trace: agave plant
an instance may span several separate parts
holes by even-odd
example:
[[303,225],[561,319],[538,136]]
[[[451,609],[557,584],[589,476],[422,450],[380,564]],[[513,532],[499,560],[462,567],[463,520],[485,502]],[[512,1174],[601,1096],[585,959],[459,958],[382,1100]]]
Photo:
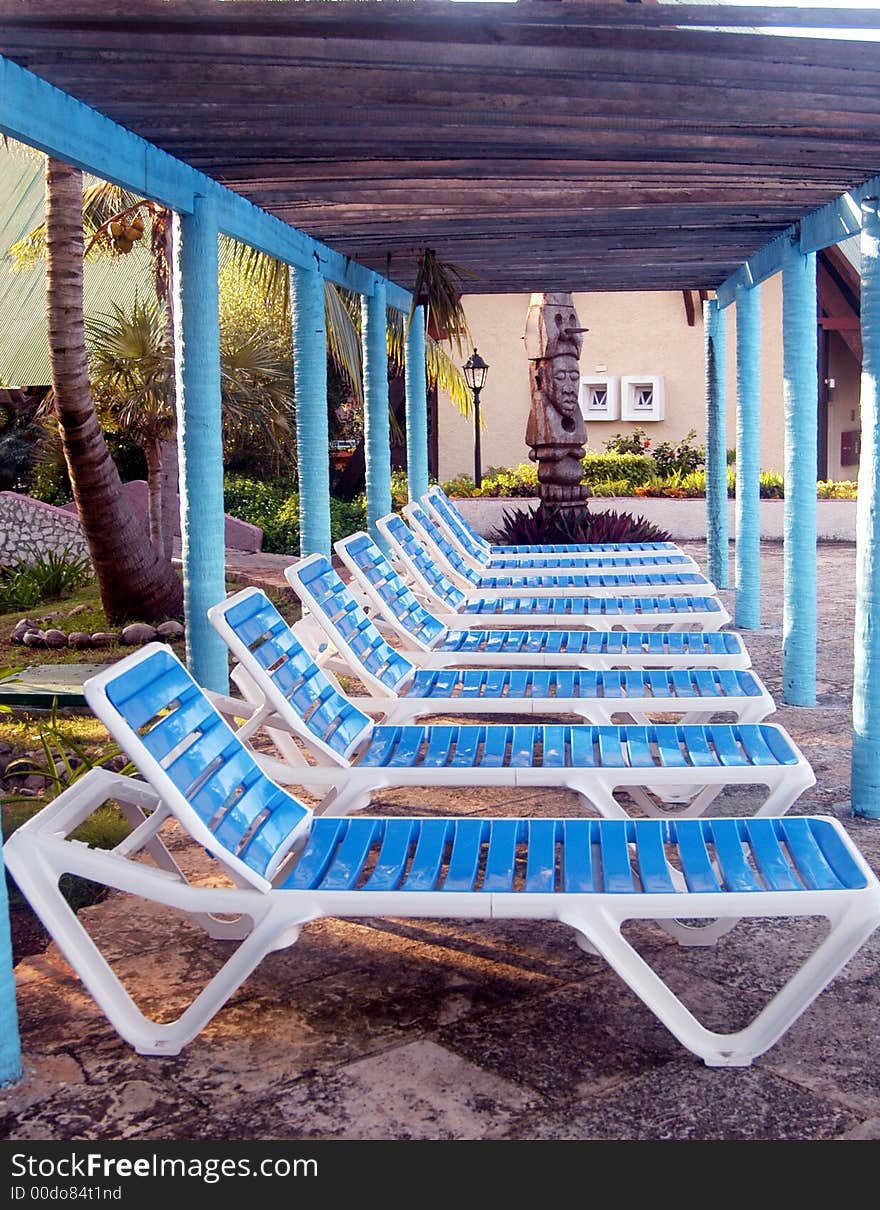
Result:
[[587,507],[567,508],[542,504],[532,510],[508,511],[503,514],[502,524],[489,540],[500,545],[581,544],[670,541],[670,535],[643,517],[609,510],[595,513]]

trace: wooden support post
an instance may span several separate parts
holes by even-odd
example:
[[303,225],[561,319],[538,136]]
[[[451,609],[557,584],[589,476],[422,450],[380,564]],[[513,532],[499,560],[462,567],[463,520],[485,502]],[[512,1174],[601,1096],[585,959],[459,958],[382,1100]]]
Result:
[[816,699],[816,648],[817,576],[816,561],[818,368],[816,254],[803,255],[794,240],[787,240],[783,261],[783,366],[785,507],[784,512],[783,701],[793,705],[812,706]]
[[405,356],[406,430],[408,493],[410,500],[418,501],[428,490],[427,385],[425,352],[425,308],[419,305],[414,311],[406,341]]
[[391,468],[389,410],[386,303],[385,280],[377,279],[373,294],[362,298],[363,315],[362,334],[364,372],[364,411],[367,517],[368,532],[384,550],[385,542],[376,525],[376,521],[391,511],[390,472]]
[[744,629],[757,629],[760,624],[760,400],[761,378],[761,320],[760,287],[740,288],[736,292],[737,394],[736,451],[735,548],[735,626]]
[[219,342],[218,232],[214,205],[208,198],[195,198],[192,215],[175,214],[174,233],[175,357],[180,475],[182,555],[188,666],[195,679],[206,689],[228,693],[228,650],[207,619],[207,610],[225,597],[225,532]]
[[729,528],[728,515],[726,443],[726,317],[714,300],[704,302],[704,323],[707,423],[706,460],[707,560],[708,577],[718,588],[727,588],[729,580]]
[[861,454],[859,467],[856,536],[856,596],[854,646],[853,729],[851,768],[851,798],[854,815],[880,820],[880,217],[877,198],[862,203],[861,266],[861,325],[863,352],[861,383]]
[[294,266],[291,270],[291,304],[300,512],[300,553],[302,557],[317,553],[331,557],[330,491],[329,480],[329,433],[327,407],[327,361],[324,280],[318,271]]

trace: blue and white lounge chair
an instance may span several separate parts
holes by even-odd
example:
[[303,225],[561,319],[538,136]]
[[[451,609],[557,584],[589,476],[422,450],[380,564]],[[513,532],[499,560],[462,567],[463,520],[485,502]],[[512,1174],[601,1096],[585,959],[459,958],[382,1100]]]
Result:
[[679,571],[699,571],[696,561],[679,549],[654,550],[648,543],[594,545],[570,552],[521,554],[499,553],[467,526],[460,512],[439,487],[433,487],[421,498],[425,508],[468,564],[477,570],[488,571],[522,572],[540,570],[570,570],[643,571],[656,570]]
[[447,577],[399,514],[392,513],[378,520],[377,527],[387,543],[391,561],[444,624],[450,627],[475,626],[480,627],[522,625],[525,621],[547,627],[644,630],[658,628],[719,630],[732,619],[717,596],[709,595],[682,596],[649,593],[643,596],[562,596],[538,595],[526,590],[502,598],[499,594],[462,591]]
[[232,717],[245,719],[241,733],[249,737],[264,729],[277,744],[283,760],[259,754],[269,775],[286,783],[307,784],[321,798],[320,813],[345,814],[367,808],[376,792],[391,787],[493,787],[567,788],[579,794],[585,805],[610,818],[629,816],[614,794],[623,790],[639,809],[654,815],[668,814],[673,803],[681,815],[700,815],[725,787],[748,787],[753,814],[783,814],[815,780],[811,767],[782,728],[770,724],[546,725],[466,724],[379,725],[341,692],[264,595],[253,592],[222,601],[209,610],[209,618],[238,661],[231,675],[251,707],[238,706]]
[[437,524],[419,504],[411,502],[404,507],[403,514],[431,556],[451,581],[464,591],[507,597],[527,592],[536,595],[581,596],[638,595],[661,590],[667,595],[695,594],[714,595],[717,591],[714,585],[696,570],[646,569],[635,571],[571,571],[560,569],[526,572],[515,569],[504,572],[479,571],[465,561]]
[[[665,669],[614,671],[490,668],[422,670],[383,637],[324,555],[314,554],[285,569],[285,576],[316,624],[332,659],[339,655],[348,673],[366,685],[371,697],[351,701],[386,724],[406,724],[429,715],[457,716],[571,714],[593,723],[649,723],[654,714],[679,716],[665,721],[705,722],[727,713],[737,722],[758,723],[775,711],[774,700],[753,671],[707,669]],[[231,600],[236,601],[259,591],[247,588]],[[267,598],[261,593],[264,608],[272,608]]]
[[439,485],[432,485],[426,494],[431,497],[431,505],[442,498],[448,513],[454,513],[458,522],[476,548],[482,549],[488,558],[500,557],[517,559],[521,557],[593,554],[632,554],[641,556],[683,553],[678,545],[671,541],[595,544],[562,544],[506,545],[491,544],[477,532]]
[[752,660],[739,633],[725,631],[602,630],[466,629],[457,615],[451,618],[451,628],[421,603],[372,538],[362,530],[337,541],[333,547],[346,568],[379,629],[392,634],[409,659],[420,668],[481,667],[621,669],[630,668],[749,668]]
[[[753,820],[623,820],[421,817],[318,819],[291,794],[271,781],[167,646],[152,643],[85,682],[87,701],[140,771],[142,780],[94,768],[18,829],[6,843],[7,867],[63,954],[119,1034],[142,1055],[173,1056],[195,1038],[268,953],[292,946],[309,923],[325,917],[560,921],[571,927],[582,950],[604,959],[683,1045],[710,1066],[745,1066],[775,1043],[845,965],[880,922],[880,885],[839,822],[829,817]],[[677,936],[679,920],[723,921],[729,927],[742,917],[787,919],[802,916],[828,917],[831,933],[746,1028],[724,1034],[704,1027],[621,933],[624,922],[634,919],[656,922]],[[170,912],[182,912],[211,938],[222,938],[224,964],[176,1020],[157,1023],[142,1012],[58,889],[63,873],[72,873]],[[101,851],[69,837],[107,799],[119,803],[134,831],[114,849]],[[169,821],[176,822],[175,852],[189,839],[214,859],[209,882],[189,883],[160,832]]]

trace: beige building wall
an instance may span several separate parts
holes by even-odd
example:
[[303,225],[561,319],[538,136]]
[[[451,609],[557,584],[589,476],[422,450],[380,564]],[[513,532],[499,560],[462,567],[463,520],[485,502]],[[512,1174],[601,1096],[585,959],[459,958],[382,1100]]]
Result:
[[[642,425],[653,441],[678,441],[694,428],[700,445],[706,437],[704,329],[701,314],[690,328],[681,292],[644,292],[640,293],[577,293],[573,299],[582,325],[590,329],[584,335],[581,362],[582,375],[663,375],[666,419]],[[511,467],[528,460],[525,431],[529,410],[528,369],[522,338],[529,301],[528,295],[471,295],[463,300],[474,343],[491,368],[480,401],[484,421],[481,464],[484,473],[491,467]],[[780,275],[760,286],[762,338],[761,395],[761,469],[783,473],[782,298]],[[462,473],[474,474],[473,425],[441,394],[439,402],[439,479],[444,480]],[[726,309],[727,337],[727,445],[732,449],[736,442],[736,338],[735,305]],[[588,447],[602,452],[606,439],[637,427],[622,421],[590,421],[587,426]],[[837,399],[857,409],[858,388],[841,372]],[[833,447],[839,452],[839,434]]]

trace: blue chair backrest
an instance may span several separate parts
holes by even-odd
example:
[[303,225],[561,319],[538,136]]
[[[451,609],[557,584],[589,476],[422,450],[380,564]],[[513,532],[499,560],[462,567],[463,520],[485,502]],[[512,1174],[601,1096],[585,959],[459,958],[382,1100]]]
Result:
[[476,586],[479,586],[481,577],[463,558],[434,520],[419,504],[412,502],[404,508],[404,514],[410,517],[416,526],[423,531],[457,573]]
[[346,759],[362,738],[372,730],[372,720],[348,701],[330,681],[268,598],[259,590],[249,589],[212,608],[209,612],[212,622],[221,617],[238,642],[239,649],[230,644],[247,671],[248,660],[253,661],[268,679],[275,690],[292,708],[300,723],[300,733],[315,740],[322,749]]
[[423,498],[440,516],[446,525],[454,534],[465,550],[470,551],[476,558],[485,561],[491,552],[489,546],[483,539],[475,540],[473,532],[464,522],[458,510],[452,507],[451,503],[441,489],[431,488]]
[[325,556],[314,555],[286,570],[287,578],[302,597],[316,620],[330,636],[336,645],[354,664],[353,670],[373,681],[377,688],[396,691],[414,676],[414,664],[387,642]]
[[225,721],[173,652],[164,644],[150,644],[84,684],[86,699],[126,752],[195,839],[258,887],[271,877],[298,833],[308,831],[312,812],[266,776],[247,747]]
[[382,519],[387,534],[400,548],[430,591],[450,609],[455,610],[467,600],[466,594],[449,580],[425,549],[424,545],[399,515],[391,514]]
[[470,541],[465,544],[477,548],[482,554],[489,556],[491,549],[490,544],[480,535],[474,529],[456,506],[451,501],[439,485],[433,485],[428,490],[427,494],[441,513],[450,523],[457,532],[465,534]]
[[422,606],[401,577],[393,568],[384,553],[368,534],[361,531],[336,543],[337,549],[344,550],[364,581],[369,584],[383,603],[397,620],[405,631],[427,648],[445,633],[446,627]]

